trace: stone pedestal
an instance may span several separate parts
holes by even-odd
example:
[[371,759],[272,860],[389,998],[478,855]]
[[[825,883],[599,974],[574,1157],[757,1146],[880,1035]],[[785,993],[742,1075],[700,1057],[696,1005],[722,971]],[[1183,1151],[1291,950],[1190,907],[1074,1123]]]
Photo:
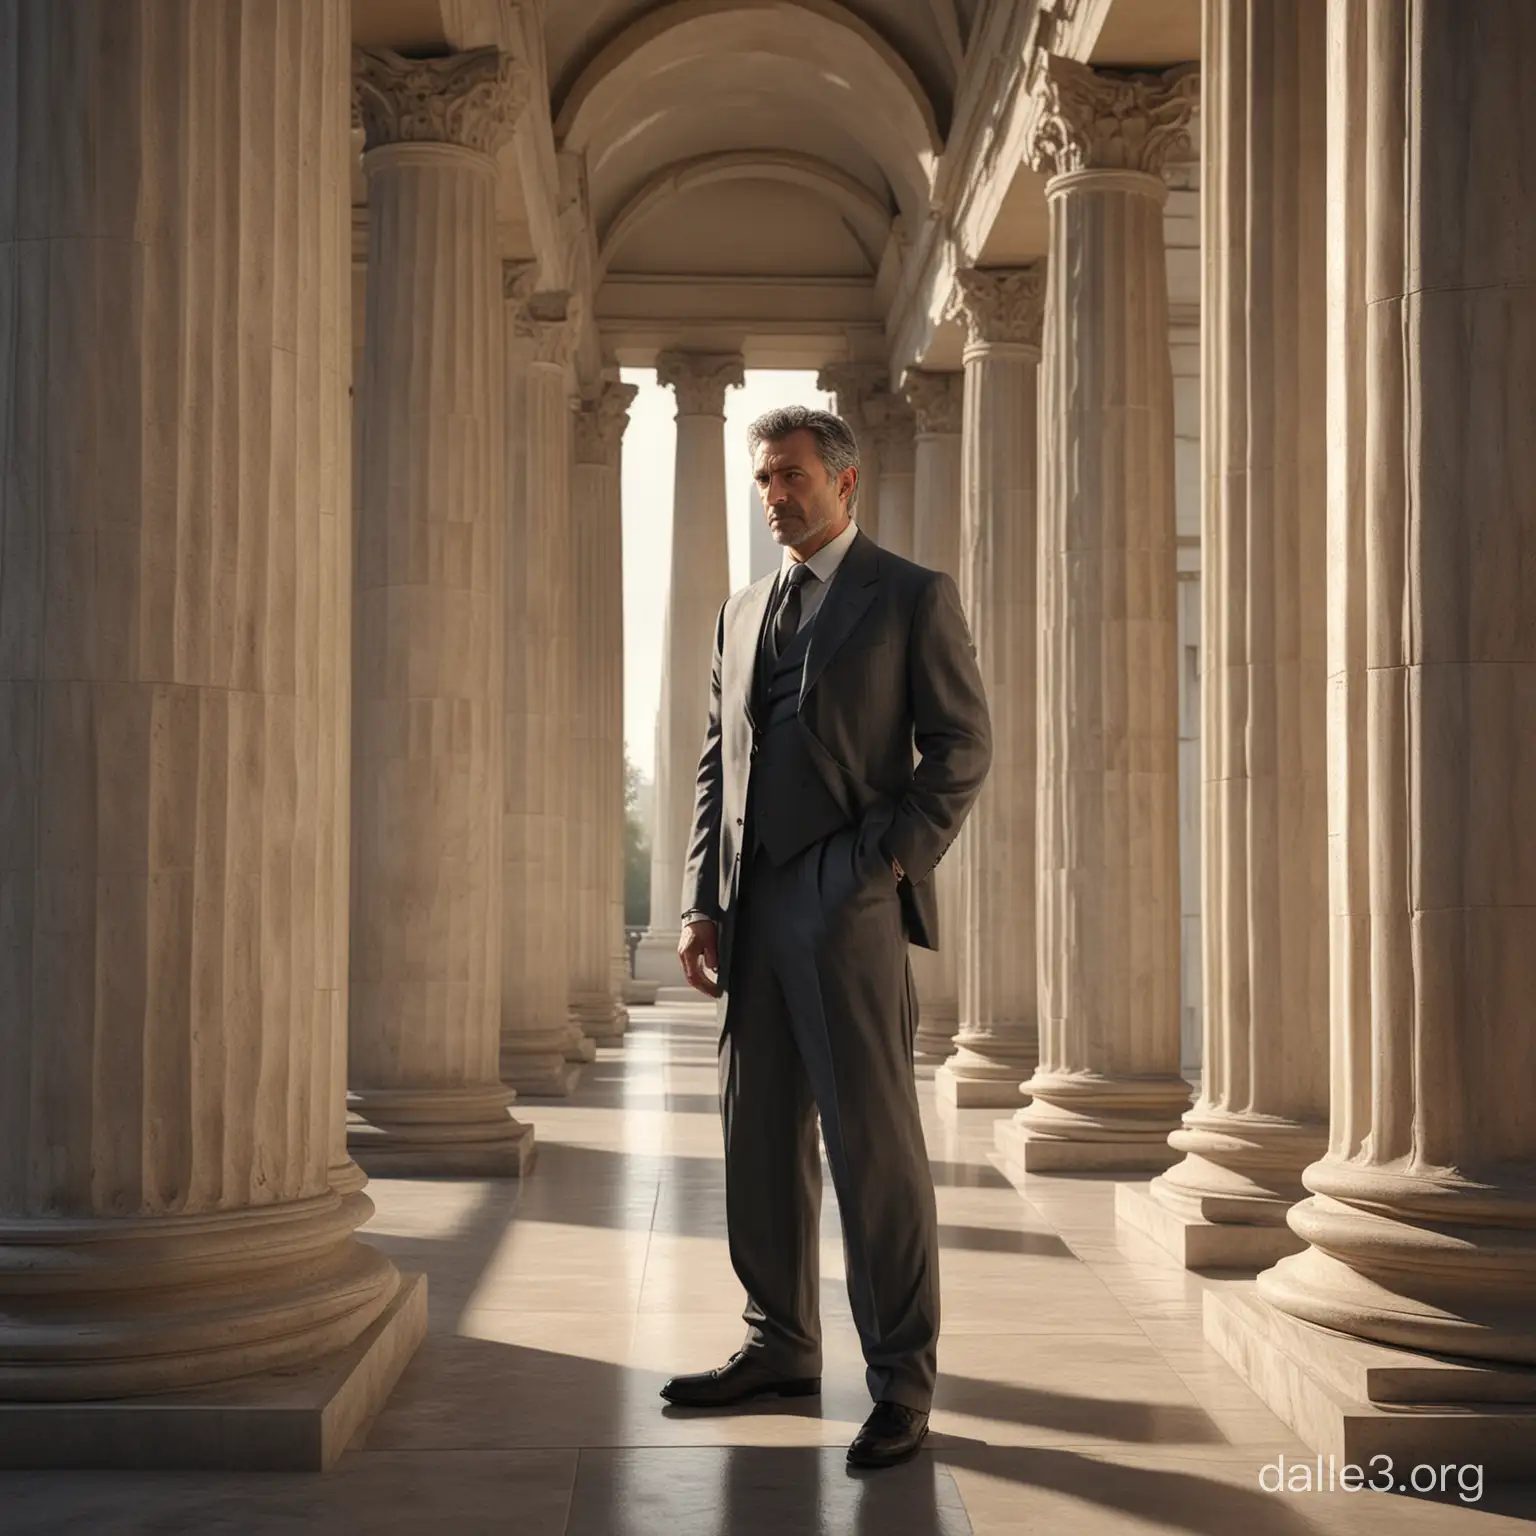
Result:
[[883,541],[880,517],[882,476],[880,428],[885,418],[887,368],[882,362],[849,362],[827,366],[818,373],[817,386],[833,396],[834,409],[851,427],[860,449],[859,475],[851,512],[863,532],[878,543]]
[[[34,7],[0,34],[0,77],[13,83],[25,131],[0,137],[0,450],[0,739],[7,744],[0,851],[0,1451],[7,1466],[48,1464],[61,1440],[40,1427],[109,1400],[113,1425],[73,1445],[76,1465],[166,1464],[184,1432],[211,1444],[210,1465],[240,1466],[243,1448],[222,1438],[224,1383],[246,1376],[256,1393],[277,1391],[282,1374],[318,1361],[365,1412],[376,1411],[419,1334],[390,1327],[391,1308],[410,1287],[384,1255],[353,1237],[370,1204],[332,1189],[337,1102],[333,1045],[345,999],[340,887],[346,886],[339,639],[351,612],[347,568],[348,10],[337,0],[247,18],[238,53],[214,12],[190,7],[168,29],[160,5],[128,0],[109,8]],[[349,1353],[380,1327],[394,1368],[376,1373]],[[160,1394],[195,1387],[205,1396],[175,1425]],[[210,204],[200,191],[225,177],[243,196]],[[259,122],[238,110],[246,91],[263,100]]]
[[1114,76],[1050,55],[1042,73],[1043,107],[1031,153],[1036,169],[1048,175],[1051,247],[1041,392],[1038,910],[1040,1065],[1024,1089],[1033,1101],[999,1132],[999,1147],[1023,1169],[1162,1169],[1176,1158],[1165,1140],[1190,1098],[1179,1068],[1180,985],[1177,780],[1176,595],[1172,408],[1160,167],[1172,148],[1185,146],[1198,82],[1186,70],[1139,77]]
[[503,393],[493,151],[510,131],[526,82],[492,49],[424,61],[362,51],[358,84],[368,134],[369,234],[361,521],[357,543],[354,711],[351,1089],[362,1124],[350,1133],[354,1153],[368,1173],[520,1173],[532,1146],[529,1128],[512,1119],[498,1070],[500,1003],[502,701]]
[[1264,1266],[1303,1246],[1284,1220],[1289,1207],[1304,1196],[1302,1169],[1325,1150],[1328,1094],[1326,699],[1325,142],[1325,0],[1212,0],[1205,11],[1203,189],[1206,323],[1203,517],[1204,1031],[1202,1096],[1168,1140],[1184,1159],[1145,1190],[1125,1186],[1116,1192],[1121,1218],[1153,1236],[1187,1265]]
[[991,713],[993,753],[991,770],[961,838],[956,1051],[934,1075],[939,1101],[959,1107],[1019,1107],[1021,1086],[1037,1060],[1035,917],[1035,774],[1037,386],[1046,271],[1035,268],[992,272],[965,269],[956,275],[956,306],[969,328],[965,350],[960,585]]
[[[912,559],[919,564],[945,573],[959,584],[962,470],[963,375],[910,370],[903,379],[903,393],[913,412],[915,428]],[[940,948],[936,951],[914,946],[908,951],[919,1002],[919,1023],[914,1045],[917,1064],[938,1066],[953,1052],[958,1010],[957,957],[960,945],[959,872],[964,855],[964,829],[949,858],[940,862],[933,875],[939,910]]]
[[576,713],[571,758],[571,859],[580,899],[573,912],[570,1006],[583,1031],[599,1045],[622,1041],[628,1015],[621,996],[623,972],[616,968],[614,946],[623,947],[621,907],[615,932],[615,869],[622,882],[624,804],[622,714],[623,665],[622,548],[618,490],[621,441],[636,387],[608,381],[595,401],[582,407],[575,419],[575,461],[572,473],[572,536],[575,554],[574,609],[577,616],[572,691]]
[[677,426],[672,543],[656,753],[655,812],[651,873],[651,922],[637,949],[636,972],[641,979],[663,985],[682,985],[682,972],[677,953],[680,931],[683,867],[692,819],[698,763],[707,721],[715,624],[729,591],[723,426],[725,389],[744,382],[740,355],[667,352],[658,359],[657,381],[676,390]]
[[582,1036],[569,1017],[567,796],[571,695],[567,685],[572,576],[570,496],[571,415],[567,377],[571,341],[564,294],[532,292],[536,268],[509,264],[503,271],[506,378],[505,452],[507,517],[504,723],[507,761],[502,787],[505,910],[500,949],[502,968],[500,1067],[502,1079],[521,1094],[563,1098],[580,1078]]
[[[1536,906],[1536,526],[1536,443],[1528,413],[1536,346],[1536,227],[1508,214],[1512,170],[1536,160],[1536,128],[1526,99],[1536,48],[1527,7],[1490,5],[1469,28],[1464,6],[1432,0],[1414,7],[1329,5],[1328,464],[1328,697],[1332,1090],[1329,1151],[1303,1175],[1309,1194],[1287,1218],[1308,1248],[1260,1275],[1240,1349],[1228,1319],[1208,1313],[1207,1333],[1282,1417],[1320,1446],[1325,1438],[1303,1400],[1331,1388],[1356,1412],[1377,1399],[1372,1380],[1338,1383],[1358,1340],[1382,1347],[1410,1379],[1371,1444],[1409,1461],[1432,1442],[1435,1461],[1469,1459],[1527,1473],[1536,1458],[1536,1410],[1512,1420],[1486,1366],[1517,1366],[1526,1393],[1536,1358],[1536,1128],[1528,1097],[1536,1053]],[[1468,1393],[1448,1391],[1443,1370],[1418,1374],[1422,1355],[1458,1358],[1483,1373]],[[1293,1347],[1294,1321],[1312,1326],[1305,1351]]]

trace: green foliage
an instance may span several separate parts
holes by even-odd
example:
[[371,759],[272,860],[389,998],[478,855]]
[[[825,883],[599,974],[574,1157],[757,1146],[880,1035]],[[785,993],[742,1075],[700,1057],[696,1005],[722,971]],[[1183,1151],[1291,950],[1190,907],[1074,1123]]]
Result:
[[624,896],[624,920],[627,926],[647,926],[650,916],[650,880],[651,852],[648,828],[642,824],[637,811],[639,793],[643,780],[640,770],[630,761],[626,751],[625,760]]

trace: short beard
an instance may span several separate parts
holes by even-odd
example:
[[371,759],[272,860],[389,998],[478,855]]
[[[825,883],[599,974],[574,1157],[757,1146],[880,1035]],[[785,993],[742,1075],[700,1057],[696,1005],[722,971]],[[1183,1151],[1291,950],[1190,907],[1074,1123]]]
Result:
[[804,545],[813,541],[836,522],[836,511],[821,517],[819,521],[813,522],[807,521],[805,529],[801,536],[787,547],[797,550]]

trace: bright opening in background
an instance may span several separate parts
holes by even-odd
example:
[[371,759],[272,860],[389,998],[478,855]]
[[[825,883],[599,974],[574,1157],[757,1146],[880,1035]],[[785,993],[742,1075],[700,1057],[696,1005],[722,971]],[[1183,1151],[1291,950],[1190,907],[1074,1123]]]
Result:
[[[625,739],[629,757],[647,778],[653,778],[655,717],[659,702],[671,541],[675,437],[675,401],[672,391],[657,384],[654,369],[623,369],[622,380],[639,387],[624,440],[622,469],[625,675]],[[764,533],[745,438],[750,421],[774,407],[791,403],[830,409],[830,396],[817,388],[814,371],[747,370],[744,387],[727,391],[725,402],[725,455],[730,580],[733,591],[774,566],[778,557],[770,539],[759,538],[755,561],[752,549],[754,527]]]

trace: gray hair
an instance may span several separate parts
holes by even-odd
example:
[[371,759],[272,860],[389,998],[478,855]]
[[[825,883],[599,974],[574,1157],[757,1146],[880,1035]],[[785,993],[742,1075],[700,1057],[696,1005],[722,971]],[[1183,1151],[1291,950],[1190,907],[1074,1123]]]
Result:
[[[860,461],[859,447],[854,432],[845,420],[832,412],[796,405],[788,405],[771,410],[752,421],[747,434],[748,449],[755,459],[756,449],[764,442],[778,441],[797,431],[806,430],[812,434],[819,457],[830,477],[835,478],[848,468],[858,469]],[[857,481],[847,504],[851,513],[858,498]]]

